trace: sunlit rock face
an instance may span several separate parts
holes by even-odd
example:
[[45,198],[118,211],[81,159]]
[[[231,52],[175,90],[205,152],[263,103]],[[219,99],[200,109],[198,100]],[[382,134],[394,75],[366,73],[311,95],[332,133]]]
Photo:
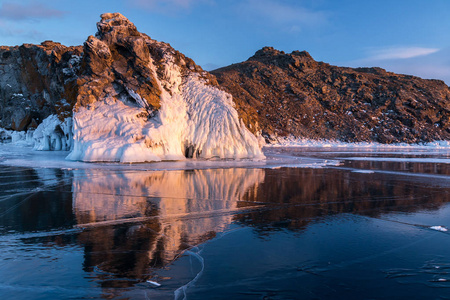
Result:
[[72,160],[93,161],[145,162],[154,161],[183,159],[187,157],[252,158],[263,158],[258,139],[245,127],[234,107],[232,96],[214,86],[215,82],[214,77],[205,72],[190,59],[175,50],[168,44],[152,40],[147,35],[139,33],[134,25],[129,20],[119,13],[101,15],[101,20],[97,25],[98,31],[95,36],[90,36],[84,44],[83,70],[78,80],[79,92],[74,112],[74,148],[68,159]]
[[[136,238],[146,233],[145,247],[148,259],[161,266],[171,261],[183,250],[211,238],[231,224],[235,212],[239,211],[239,202],[249,193],[254,193],[264,178],[264,169],[211,169],[207,170],[137,172],[115,172],[87,170],[75,173],[73,184],[73,209],[79,226],[90,229],[81,234],[81,238],[87,242],[95,240],[95,247],[113,247],[109,244],[114,243],[115,232],[124,223],[137,223],[132,228],[136,233]],[[130,231],[125,234],[132,244],[134,233]]]

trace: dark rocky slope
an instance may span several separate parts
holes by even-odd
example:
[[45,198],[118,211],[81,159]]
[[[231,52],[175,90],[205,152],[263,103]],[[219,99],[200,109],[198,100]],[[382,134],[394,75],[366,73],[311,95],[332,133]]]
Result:
[[249,104],[252,108],[245,112],[257,120],[266,140],[286,136],[303,137],[313,139],[335,139],[349,142],[366,141],[375,141],[383,143],[402,142],[423,142],[437,140],[448,140],[450,136],[450,88],[441,80],[426,80],[412,76],[391,73],[379,68],[351,68],[339,67],[316,61],[306,52],[295,51],[289,54],[265,46],[246,61],[210,72],[217,77],[218,82],[225,90],[233,95],[235,102]]
[[31,127],[36,127],[45,117],[56,113],[63,117],[72,116],[72,107],[76,100],[77,90],[77,74],[83,51],[81,46],[69,47],[50,41],[46,41],[39,45],[25,44],[21,46],[10,47],[0,46],[0,127],[21,131]]

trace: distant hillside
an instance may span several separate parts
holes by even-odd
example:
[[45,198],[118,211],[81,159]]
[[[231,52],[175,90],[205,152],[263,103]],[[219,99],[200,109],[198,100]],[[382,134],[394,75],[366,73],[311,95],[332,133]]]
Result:
[[246,61],[212,71],[217,78],[219,85],[233,96],[238,108],[244,107],[247,118],[253,122],[257,121],[266,140],[290,135],[314,139],[335,139],[349,142],[366,141],[374,141],[383,143],[404,142],[421,142],[450,139],[450,88],[441,80],[425,80],[417,77],[392,73],[380,68],[351,68],[339,67],[316,61],[306,52],[293,51],[290,55],[266,46]]

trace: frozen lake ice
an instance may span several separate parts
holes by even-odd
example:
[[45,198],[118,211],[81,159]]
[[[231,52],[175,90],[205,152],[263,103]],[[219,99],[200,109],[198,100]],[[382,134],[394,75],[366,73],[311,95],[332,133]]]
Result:
[[265,148],[266,160],[192,160],[143,164],[98,164],[64,161],[65,152],[31,152],[27,149],[0,144],[0,285],[0,293],[4,299],[310,299],[444,299],[450,297],[450,236],[446,229],[450,228],[450,150],[423,148],[391,148],[387,149],[315,147]]

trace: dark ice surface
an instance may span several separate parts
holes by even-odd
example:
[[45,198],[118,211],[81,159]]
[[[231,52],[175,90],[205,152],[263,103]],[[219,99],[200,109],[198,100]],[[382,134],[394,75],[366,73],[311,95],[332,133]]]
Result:
[[450,227],[450,159],[448,150],[361,150],[298,148],[273,148],[265,151],[270,155],[278,155],[339,160],[340,165],[317,168],[230,168],[156,171],[108,169],[37,168],[0,165],[0,299],[444,299],[450,299],[450,232],[444,230]]

